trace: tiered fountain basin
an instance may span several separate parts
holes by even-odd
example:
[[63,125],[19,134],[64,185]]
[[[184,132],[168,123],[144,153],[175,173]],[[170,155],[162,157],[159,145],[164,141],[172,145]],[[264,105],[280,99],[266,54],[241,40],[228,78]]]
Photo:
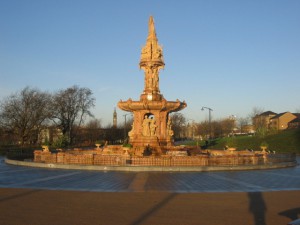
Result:
[[191,171],[211,171],[242,170],[268,169],[289,167],[297,165],[296,154],[270,153],[263,151],[250,151],[246,150],[242,151],[218,150],[201,150],[195,147],[183,146],[173,146],[163,150],[163,154],[159,156],[149,155],[151,156],[134,155],[132,149],[115,145],[110,145],[103,148],[97,148],[88,150],[78,149],[50,152],[52,151],[35,150],[33,161],[27,160],[24,161],[6,160],[7,163],[18,165],[49,168],[74,169],[112,171],[180,171],[184,172]]

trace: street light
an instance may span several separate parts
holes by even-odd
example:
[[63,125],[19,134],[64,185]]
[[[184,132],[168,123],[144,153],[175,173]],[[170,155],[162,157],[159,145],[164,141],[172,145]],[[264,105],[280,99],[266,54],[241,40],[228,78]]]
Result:
[[133,115],[130,113],[122,115],[124,116],[124,142],[125,144],[126,136],[127,136],[126,133],[126,125],[127,127],[126,117],[129,115]]
[[209,138],[211,138],[211,130],[212,132],[211,125],[211,111],[214,111],[210,108],[208,107],[204,107],[204,105],[201,110],[203,111],[205,109],[209,110]]

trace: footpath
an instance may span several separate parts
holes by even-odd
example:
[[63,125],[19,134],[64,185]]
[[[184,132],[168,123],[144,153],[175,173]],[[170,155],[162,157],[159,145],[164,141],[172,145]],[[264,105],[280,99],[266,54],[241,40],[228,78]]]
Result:
[[251,225],[284,225],[300,217],[300,191],[249,192],[227,193],[181,193],[159,192],[93,192],[71,191],[57,191],[29,189],[0,188],[0,218],[1,224],[8,225],[111,225],[152,225],[156,224],[163,225],[230,225],[234,224]]

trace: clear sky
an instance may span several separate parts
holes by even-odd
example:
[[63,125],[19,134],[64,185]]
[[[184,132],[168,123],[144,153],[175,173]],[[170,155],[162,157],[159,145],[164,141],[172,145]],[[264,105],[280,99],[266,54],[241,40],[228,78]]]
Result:
[[[144,75],[138,66],[141,48],[145,44],[148,31],[148,17],[153,14],[159,42],[163,47],[166,68],[160,73],[160,90],[167,100],[185,100],[189,106],[181,112],[188,118],[199,122],[208,118],[208,110],[201,111],[202,105],[213,109],[212,115],[214,119],[222,118],[232,115],[244,117],[251,113],[253,106],[279,113],[287,111],[294,112],[300,109],[300,0],[170,0],[102,0],[0,0],[0,100],[28,86],[51,92],[77,85],[91,89],[96,99],[96,106],[93,110],[95,117],[102,120],[104,125],[112,122],[112,112],[120,99],[125,100],[129,99],[138,100],[144,86]],[[117,108],[118,122],[122,122],[124,112]]]

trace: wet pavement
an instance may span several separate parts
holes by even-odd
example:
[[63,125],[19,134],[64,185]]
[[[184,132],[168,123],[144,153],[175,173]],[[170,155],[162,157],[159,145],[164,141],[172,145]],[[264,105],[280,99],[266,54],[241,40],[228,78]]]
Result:
[[[0,158],[0,188],[27,188],[53,190],[70,190],[100,192],[156,192],[160,191],[180,193],[223,192],[258,192],[288,190],[300,190],[300,169],[299,165],[295,167],[280,169],[266,170],[244,171],[210,172],[140,172],[88,171],[34,168],[30,167],[16,166],[5,164],[4,158]],[[299,164],[299,156],[297,159]]]

